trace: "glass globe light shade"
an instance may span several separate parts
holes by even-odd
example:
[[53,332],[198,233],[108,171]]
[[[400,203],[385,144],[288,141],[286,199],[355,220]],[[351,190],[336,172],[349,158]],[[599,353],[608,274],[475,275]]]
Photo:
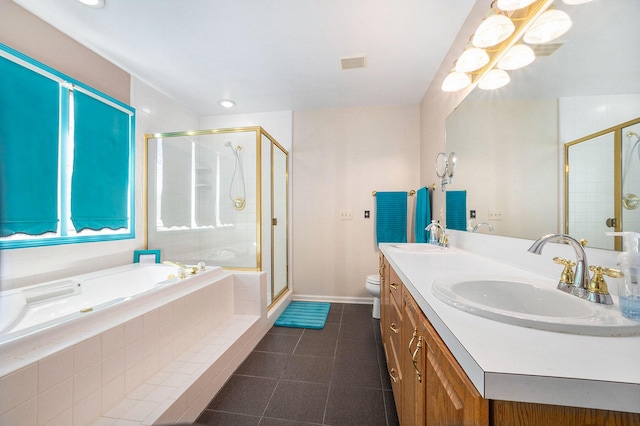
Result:
[[471,79],[469,75],[463,72],[451,71],[444,80],[440,89],[446,92],[454,92],[463,89],[471,84]]
[[524,44],[517,44],[508,49],[502,58],[498,62],[497,67],[504,70],[515,70],[528,65],[535,60],[535,54],[532,48]]
[[540,16],[526,32],[523,38],[524,41],[529,44],[543,44],[558,38],[569,30],[572,24],[569,16],[563,11],[555,9],[549,9]]
[[106,6],[105,0],[77,0],[81,3],[87,6],[94,8],[102,8]]
[[513,11],[529,6],[537,0],[497,0],[496,6],[501,10],[506,11]]
[[482,49],[474,47],[471,47],[463,52],[457,61],[456,60],[455,70],[461,72],[471,72],[477,70],[481,68],[489,62],[489,57],[486,51]]
[[479,82],[478,87],[483,90],[492,90],[500,88],[506,85],[510,82],[510,78],[507,72],[501,69],[493,69],[486,73]]
[[494,14],[485,19],[480,25],[473,36],[472,41],[473,45],[480,48],[484,48],[493,46],[507,39],[514,31],[515,27],[512,21],[506,16],[498,14]]

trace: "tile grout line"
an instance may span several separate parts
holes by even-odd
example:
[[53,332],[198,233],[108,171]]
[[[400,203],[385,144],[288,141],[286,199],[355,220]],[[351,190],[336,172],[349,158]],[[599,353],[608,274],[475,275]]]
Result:
[[329,379],[327,390],[327,396],[325,401],[325,405],[323,415],[322,424],[326,426],[327,409],[328,411],[329,399],[330,393],[333,380],[333,375],[335,368],[337,355],[340,332],[342,325],[342,321],[344,313],[344,305],[341,305],[340,319],[338,323],[338,330],[336,338],[336,345],[333,356],[331,373]]

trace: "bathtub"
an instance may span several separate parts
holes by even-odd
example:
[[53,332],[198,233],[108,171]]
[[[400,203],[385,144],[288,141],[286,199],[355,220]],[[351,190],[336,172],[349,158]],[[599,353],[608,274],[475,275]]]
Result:
[[11,397],[0,402],[0,424],[89,424],[125,420],[139,424],[173,423],[179,421],[192,422],[267,331],[269,325],[266,310],[266,274],[262,272],[231,272],[215,266],[182,279],[169,277],[178,273],[178,268],[156,264],[131,264],[0,293],[0,393],[12,388]]
[[[82,321],[92,317],[95,313],[110,309],[117,305],[159,295],[164,289],[177,284],[187,284],[193,276],[182,279],[177,278],[177,267],[158,264],[136,263],[21,288],[0,292],[0,348],[26,336],[47,332],[70,322]],[[222,270],[218,267],[208,267],[201,273],[211,275]]]

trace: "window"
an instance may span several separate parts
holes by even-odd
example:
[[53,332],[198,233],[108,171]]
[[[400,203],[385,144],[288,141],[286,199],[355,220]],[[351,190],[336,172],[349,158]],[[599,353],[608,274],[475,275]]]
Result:
[[134,238],[134,109],[0,44],[0,170],[0,248],[15,248]]

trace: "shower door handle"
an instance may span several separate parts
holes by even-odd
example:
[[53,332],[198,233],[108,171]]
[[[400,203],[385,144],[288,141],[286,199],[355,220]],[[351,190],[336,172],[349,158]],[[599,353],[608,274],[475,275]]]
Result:
[[605,224],[606,222],[606,226],[610,228],[615,228],[616,226],[616,218],[607,218]]

